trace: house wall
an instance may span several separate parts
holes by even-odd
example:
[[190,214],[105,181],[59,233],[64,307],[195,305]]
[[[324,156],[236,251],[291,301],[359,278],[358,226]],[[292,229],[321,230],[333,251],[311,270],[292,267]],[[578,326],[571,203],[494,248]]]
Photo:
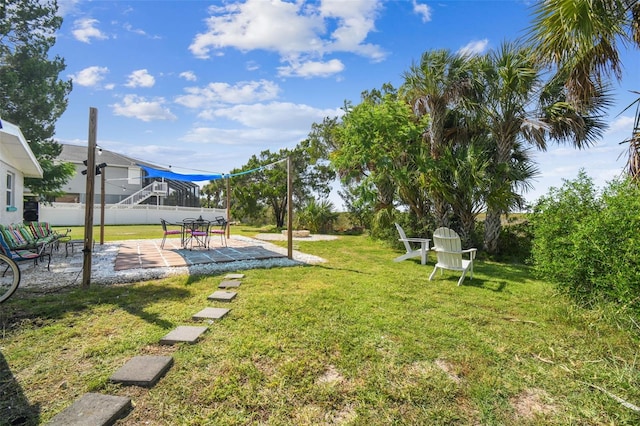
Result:
[[[13,167],[4,161],[4,159],[11,158],[10,153],[6,152],[6,146],[0,146],[0,223],[7,224],[22,222],[23,208],[24,178],[22,172]],[[7,182],[7,172],[13,173],[14,179],[14,201],[12,206],[8,206],[6,202]],[[15,207],[15,211],[10,211],[14,209]]]
[[[125,198],[141,189],[142,185],[141,179],[133,180],[128,179],[129,167],[113,166],[108,166],[102,169],[105,180],[105,203],[110,204],[115,204]],[[86,182],[87,176],[82,174],[82,171],[87,169],[84,164],[76,165],[76,175],[62,188],[67,194],[58,201],[77,203],[84,203],[86,199]],[[94,185],[94,201],[100,201],[102,186],[102,175],[96,175]],[[100,164],[97,158],[96,163]]]
[[[104,215],[105,219],[105,225],[155,224],[160,224],[160,218],[172,222],[180,222],[186,218],[196,218],[201,217],[208,220],[214,220],[216,216],[222,216],[226,218],[226,209],[194,208],[175,206],[163,206],[137,205],[129,207],[110,205],[105,205]],[[40,204],[39,211],[39,220],[48,222],[53,226],[85,226],[85,205],[73,203],[52,203],[50,204]],[[95,204],[93,214],[93,225],[100,225],[101,211],[101,204]]]

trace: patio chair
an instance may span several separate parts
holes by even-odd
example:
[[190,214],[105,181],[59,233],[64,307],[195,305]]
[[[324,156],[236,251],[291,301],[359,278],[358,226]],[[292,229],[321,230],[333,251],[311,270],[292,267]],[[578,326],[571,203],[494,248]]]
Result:
[[32,234],[35,239],[41,241],[45,241],[52,244],[58,250],[60,242],[66,242],[72,238],[68,235],[72,230],[68,228],[65,233],[61,233],[57,231],[52,229],[49,222],[32,222],[28,225]]
[[[161,221],[163,232],[163,236],[162,241],[160,247],[163,248],[168,235],[181,235],[181,246],[183,243],[184,238],[182,225],[177,224],[168,222],[164,219],[160,219]],[[171,227],[180,226],[180,229],[169,229],[170,225]]]
[[[429,249],[429,245],[430,239],[422,238],[408,238],[405,233],[402,227],[398,223],[394,223],[400,236],[399,241],[403,241],[406,251],[406,253],[394,259],[395,262],[399,262],[405,260],[415,257],[421,257],[421,264],[425,266],[427,258],[427,253]],[[421,246],[419,248],[415,248],[412,244],[418,244]]]
[[204,247],[208,249],[209,228],[210,221],[199,218],[197,219],[185,219],[183,223],[184,231],[184,237],[183,246],[192,250],[195,244],[198,247]]
[[[434,269],[429,278],[431,280],[439,268],[442,274],[444,269],[457,271],[461,271],[462,273],[457,286],[461,285],[468,271],[470,280],[473,276],[473,263],[477,250],[476,248],[462,250],[460,237],[456,232],[448,228],[442,227],[435,230],[433,236],[434,244],[434,248],[437,258],[437,262]],[[469,254],[469,259],[463,259],[463,254]]]
[[[0,250],[7,256],[17,263],[27,261],[34,261],[34,266],[37,265],[39,259],[43,258],[44,256],[48,256],[47,270],[50,270],[51,255],[43,251],[39,252],[26,249],[12,248],[7,242],[4,237],[4,233],[0,231]],[[5,271],[1,272],[4,274]]]
[[[218,225],[218,228],[211,229],[209,230],[210,234],[220,235],[221,239],[221,244],[225,247],[227,247],[226,236],[228,222],[223,216],[218,216],[215,220],[215,225]],[[214,223],[211,224],[214,225]]]

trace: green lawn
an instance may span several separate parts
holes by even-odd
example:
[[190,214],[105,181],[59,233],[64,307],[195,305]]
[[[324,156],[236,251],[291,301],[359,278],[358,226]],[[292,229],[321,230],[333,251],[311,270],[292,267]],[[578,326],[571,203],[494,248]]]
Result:
[[[236,425],[244,424],[301,425],[332,424],[377,425],[401,424],[414,425],[462,424],[477,425],[639,424],[640,414],[615,399],[613,395],[640,406],[639,331],[617,325],[600,311],[588,311],[575,307],[554,292],[548,284],[534,278],[527,267],[477,261],[474,278],[457,288],[457,275],[451,272],[427,281],[434,262],[422,267],[417,259],[394,264],[395,251],[361,236],[344,236],[335,241],[298,243],[300,250],[329,260],[324,265],[247,271],[237,298],[229,304],[206,301],[222,276],[179,277],[124,286],[100,287],[42,295],[20,293],[1,306],[0,424],[11,415],[22,415],[29,424],[45,423],[88,391],[132,397],[135,408],[119,425]],[[175,364],[153,389],[110,385],[108,377],[132,357],[147,354],[171,354]],[[190,317],[207,306],[230,307],[229,316],[214,324],[196,345],[159,346],[159,339],[178,325],[192,324]],[[157,236],[159,227],[108,227],[106,240]],[[255,235],[256,229],[234,226],[232,233]],[[129,228],[129,238],[121,228]]]

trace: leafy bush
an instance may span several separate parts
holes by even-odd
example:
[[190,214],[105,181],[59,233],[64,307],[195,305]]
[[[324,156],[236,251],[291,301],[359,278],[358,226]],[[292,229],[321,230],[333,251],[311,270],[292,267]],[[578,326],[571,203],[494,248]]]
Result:
[[638,295],[640,290],[640,249],[638,233],[640,226],[640,190],[628,181],[610,183],[602,194],[598,194],[591,180],[582,170],[575,181],[568,181],[559,189],[552,188],[547,196],[543,197],[535,207],[532,219],[534,230],[533,256],[535,269],[540,276],[551,281],[563,292],[568,294],[582,304],[591,305],[603,300],[640,310]]
[[314,199],[311,199],[297,215],[298,227],[306,228],[313,233],[327,233],[332,231],[332,225],[338,218],[338,213],[333,212],[334,206],[330,201],[325,199],[318,202]]

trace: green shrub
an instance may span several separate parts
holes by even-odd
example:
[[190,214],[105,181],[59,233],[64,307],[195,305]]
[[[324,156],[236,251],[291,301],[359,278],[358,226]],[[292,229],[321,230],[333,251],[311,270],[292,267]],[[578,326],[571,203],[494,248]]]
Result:
[[640,306],[637,294],[640,289],[640,250],[638,234],[640,227],[640,190],[628,181],[610,183],[600,196],[591,181],[582,171],[576,180],[567,182],[559,189],[552,188],[547,196],[543,197],[536,206],[532,217],[534,240],[532,251],[535,269],[539,276],[551,281],[562,291],[584,305],[592,305],[601,301],[609,301],[638,310]]
[[338,213],[333,212],[334,206],[330,201],[325,199],[318,202],[314,199],[311,199],[297,215],[298,227],[306,228],[313,233],[328,233],[333,231],[332,225],[338,218]]

